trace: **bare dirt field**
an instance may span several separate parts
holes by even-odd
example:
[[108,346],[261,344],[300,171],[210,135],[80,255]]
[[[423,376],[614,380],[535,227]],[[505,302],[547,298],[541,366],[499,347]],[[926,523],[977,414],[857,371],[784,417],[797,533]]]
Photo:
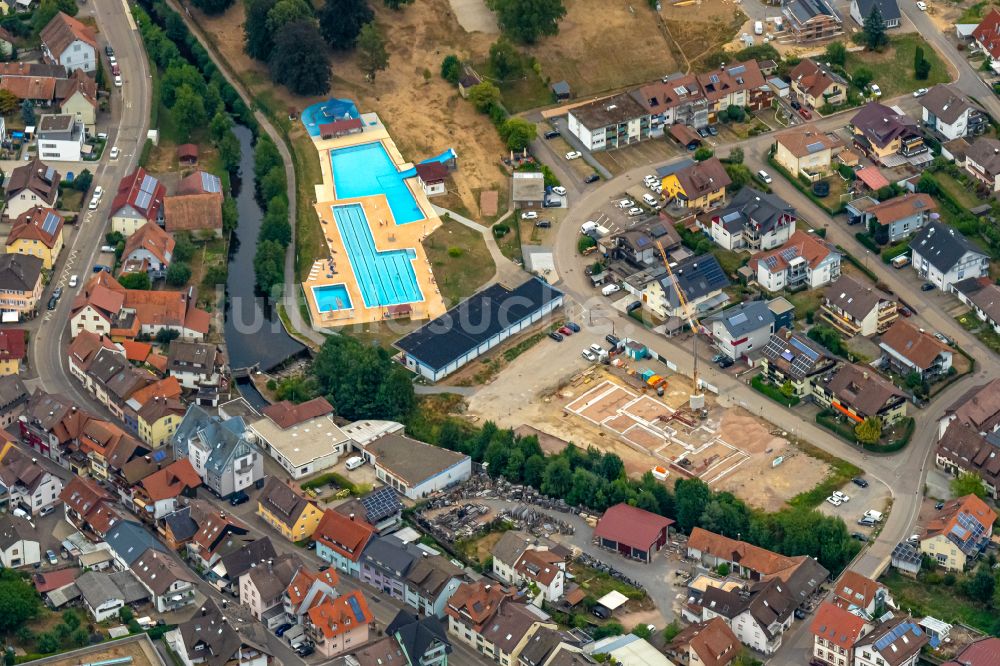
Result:
[[[389,69],[378,74],[374,84],[367,84],[352,55],[332,55],[333,82],[329,94],[313,98],[295,96],[286,89],[272,84],[268,78],[265,64],[250,59],[243,51],[244,5],[239,1],[221,16],[209,17],[192,8],[192,12],[234,71],[238,72],[251,91],[275,109],[293,108],[299,110],[329,97],[354,98],[361,112],[377,111],[405,158],[414,161],[438,154],[448,148],[457,149],[459,169],[453,175],[454,187],[468,210],[478,211],[478,192],[483,189],[506,189],[506,180],[499,166],[505,149],[490,121],[459,96],[457,90],[439,77],[441,60],[451,51],[466,57],[476,53],[486,53],[492,38],[481,33],[466,33],[458,24],[447,0],[423,0],[398,11],[387,10],[381,3],[373,3],[377,21],[384,34],[390,55]],[[424,70],[431,74],[425,81]]]
[[[477,419],[489,419],[508,427],[526,426],[521,432],[538,434],[544,452],[558,452],[570,442],[615,453],[624,461],[626,472],[635,479],[656,466],[668,467],[670,480],[686,476],[699,476],[715,489],[730,491],[754,506],[769,510],[780,509],[788,499],[822,482],[829,470],[827,465],[796,450],[784,437],[772,433],[775,427],[743,410],[719,407],[712,396],[707,397],[708,418],[701,420],[684,408],[690,392],[690,379],[670,373],[664,397],[643,391],[641,381],[615,368],[594,365],[571,376],[553,377],[551,385],[528,385],[517,381],[520,393],[507,399],[503,384],[508,373],[517,373],[519,365],[529,359],[518,359],[493,382],[470,399],[468,413]],[[783,456],[783,462],[777,468],[771,466],[776,457]]]
[[676,6],[664,1],[661,13],[668,33],[680,51],[681,70],[697,64],[700,58],[718,50],[733,39],[747,18],[731,0],[709,0],[684,6]]
[[74,666],[81,663],[91,663],[106,660],[131,657],[133,666],[152,666],[160,661],[155,660],[147,653],[146,646],[137,641],[130,641],[124,644],[120,643],[93,649],[85,652],[76,652],[62,659],[50,662],[50,666]]

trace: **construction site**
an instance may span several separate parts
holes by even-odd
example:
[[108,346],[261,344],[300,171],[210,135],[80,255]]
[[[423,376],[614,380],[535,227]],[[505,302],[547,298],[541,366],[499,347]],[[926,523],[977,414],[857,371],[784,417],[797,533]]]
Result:
[[[487,420],[537,436],[544,451],[556,453],[570,442],[584,448],[591,446],[620,456],[630,477],[638,478],[648,471],[671,487],[677,478],[700,478],[717,490],[728,490],[753,506],[768,510],[780,509],[790,498],[819,484],[829,472],[828,464],[802,453],[772,424],[742,408],[721,406],[714,395],[706,392],[701,410],[691,410],[692,379],[670,371],[655,359],[633,359],[624,354],[613,354],[607,363],[590,364],[581,370],[574,362],[562,376],[553,376],[551,358],[545,364],[545,344],[519,357],[489,385],[481,387],[469,400],[467,413],[476,420]],[[540,365],[546,367],[550,383],[537,385],[528,379]]]

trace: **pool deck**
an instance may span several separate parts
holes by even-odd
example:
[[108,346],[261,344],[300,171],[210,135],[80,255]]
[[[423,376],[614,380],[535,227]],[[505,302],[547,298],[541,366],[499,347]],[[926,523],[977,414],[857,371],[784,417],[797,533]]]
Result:
[[[417,258],[411,263],[424,300],[409,304],[412,309],[409,319],[432,319],[444,313],[446,309],[421,241],[441,225],[441,221],[415,178],[404,181],[426,219],[396,226],[386,195],[381,194],[356,198],[337,199],[329,151],[366,143],[381,142],[397,169],[402,172],[412,167],[402,156],[381,122],[374,125],[367,124],[378,117],[373,114],[363,114],[365,125],[363,132],[332,139],[312,138],[320,157],[323,182],[316,185],[316,212],[320,219],[330,257],[315,261],[303,286],[313,324],[322,327],[338,327],[384,321],[389,318],[389,306],[366,308],[333,214],[333,205],[357,203],[362,206],[378,251],[413,249]],[[314,298],[312,287],[344,283],[351,300],[352,309],[320,313]]]

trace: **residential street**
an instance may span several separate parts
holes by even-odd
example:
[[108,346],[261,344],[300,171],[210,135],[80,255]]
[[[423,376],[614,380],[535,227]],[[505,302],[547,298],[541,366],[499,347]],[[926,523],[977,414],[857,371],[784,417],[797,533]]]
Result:
[[[94,16],[99,28],[99,56],[104,58],[103,46],[108,42],[113,46],[122,70],[123,88],[112,88],[111,121],[107,129],[109,146],[118,146],[122,154],[117,161],[102,160],[94,171],[94,185],[104,187],[105,194],[97,210],[82,213],[75,232],[63,252],[62,268],[54,273],[46,293],[61,285],[65,291],[55,311],[43,311],[28,329],[32,331],[31,355],[33,367],[42,388],[50,393],[61,393],[98,414],[107,413],[73,381],[68,371],[65,349],[69,342],[69,316],[74,298],[89,278],[99,247],[103,244],[107,217],[120,179],[136,168],[149,126],[151,85],[147,60],[140,36],[125,0],[110,0],[105,2],[81,5],[81,16]],[[75,289],[67,286],[71,274],[79,275],[79,284]],[[39,302],[45,304],[47,296]]]
[[[932,453],[936,440],[936,422],[945,410],[968,389],[1000,373],[1000,359],[955,322],[945,309],[952,297],[936,292],[922,292],[912,269],[895,270],[876,257],[869,258],[868,265],[898,297],[915,308],[924,327],[950,336],[977,361],[976,372],[957,381],[936,397],[930,406],[921,410],[911,405],[909,412],[916,420],[916,433],[906,450],[890,456],[874,456],[847,444],[796,411],[782,407],[701,359],[700,372],[704,380],[719,388],[722,403],[741,406],[766,417],[780,427],[864,469],[867,476],[887,485],[893,499],[893,508],[877,539],[869,544],[851,568],[868,577],[877,577],[888,565],[892,548],[914,530],[927,471],[933,467]],[[617,335],[633,337],[677,363],[681,372],[690,376],[693,363],[690,349],[636,325],[635,321],[607,306],[607,300],[594,290],[583,270],[588,261],[579,256],[575,247],[581,224],[594,216],[595,211],[655,170],[658,164],[639,167],[587,189],[568,173],[563,157],[554,153],[543,140],[537,140],[532,147],[571,190],[572,207],[560,225],[554,245],[554,260],[558,278],[554,285],[567,292],[567,316],[583,325],[588,321],[587,310],[600,309],[600,332],[610,332],[612,320]],[[863,261],[867,250],[857,241],[842,216],[833,219],[808,198],[765,164],[766,153],[773,140],[771,133],[740,142],[749,170],[768,169],[774,178],[772,189],[796,208],[801,219],[814,226],[827,228],[827,240],[839,245]],[[812,643],[807,621],[797,622],[786,636],[781,663],[806,663]],[[962,74],[961,89],[989,103],[988,108],[1000,118],[1000,105],[964,60],[955,57],[956,66]],[[821,131],[832,131],[845,126],[856,110],[848,110],[814,122]],[[912,114],[918,104],[908,95],[886,102]],[[718,155],[725,156],[736,143],[713,146]],[[948,42],[928,26],[922,32]],[[929,22],[922,14],[916,20]]]

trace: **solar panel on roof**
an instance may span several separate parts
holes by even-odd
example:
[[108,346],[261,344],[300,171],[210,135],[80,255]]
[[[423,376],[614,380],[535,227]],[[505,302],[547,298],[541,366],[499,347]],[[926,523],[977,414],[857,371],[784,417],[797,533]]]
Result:
[[741,312],[731,317],[730,322],[733,326],[740,325],[746,323],[748,319],[745,313]]
[[393,489],[387,486],[368,494],[360,500],[366,511],[368,522],[377,523],[393,515],[402,509],[402,505]]
[[52,181],[54,177],[55,171],[52,167],[48,167],[45,173],[45,177],[46,181],[50,182]]
[[718,75],[713,73],[710,77],[710,81],[713,83],[719,83],[720,80]]
[[777,264],[778,257],[774,256],[769,256],[765,258],[765,263],[768,268],[774,268]]
[[60,219],[56,214],[50,211],[51,212],[47,212],[41,226],[43,232],[50,235],[54,234],[58,226]]
[[739,65],[729,69],[729,73],[732,75],[736,75],[744,73],[746,69],[745,65]]
[[167,454],[166,450],[162,449],[159,449],[154,451],[151,455],[152,455],[152,459],[156,462],[160,462],[165,459]]
[[823,142],[815,142],[806,146],[807,152],[812,153],[817,152],[822,150],[826,147]]
[[786,349],[781,354],[781,358],[789,362],[793,361],[795,357],[790,350]]
[[819,357],[818,353],[794,337],[790,337],[789,343],[812,361],[815,362]]
[[787,261],[790,261],[795,258],[799,255],[798,248],[794,247],[782,249],[779,255]]
[[221,181],[217,176],[205,172],[201,172],[201,181],[202,189],[206,192],[221,192]]
[[355,620],[359,623],[364,623],[366,619],[361,609],[357,598],[353,596],[348,598],[348,602],[355,617]]

